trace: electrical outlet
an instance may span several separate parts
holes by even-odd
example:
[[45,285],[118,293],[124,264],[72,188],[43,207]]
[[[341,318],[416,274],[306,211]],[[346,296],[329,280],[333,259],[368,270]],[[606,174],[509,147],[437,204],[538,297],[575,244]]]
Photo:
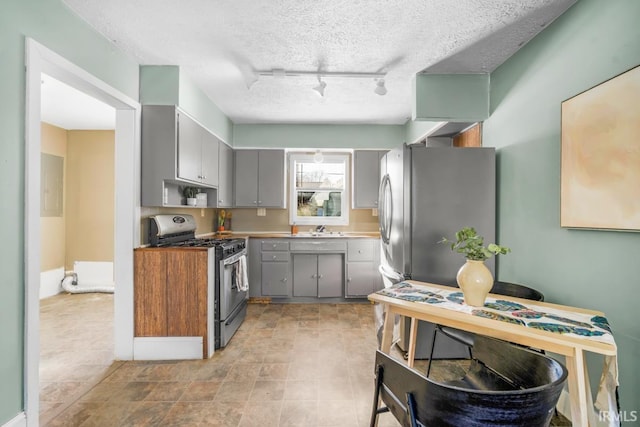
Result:
[[200,213],[201,217],[204,217],[205,215],[205,209],[203,208],[201,208]]
[[257,211],[257,216],[262,216],[262,217],[266,216],[266,208],[258,208]]
[[378,215],[378,210],[377,208],[373,208],[372,211],[372,215],[373,217],[377,217]]

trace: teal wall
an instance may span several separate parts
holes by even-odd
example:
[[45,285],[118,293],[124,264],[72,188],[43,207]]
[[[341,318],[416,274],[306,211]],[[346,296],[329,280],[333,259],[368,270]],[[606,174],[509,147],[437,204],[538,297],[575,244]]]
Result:
[[0,183],[0,197],[3,201],[0,210],[0,240],[4,243],[0,248],[0,270],[2,274],[2,297],[0,301],[0,349],[0,425],[22,412],[24,404],[23,400],[24,292],[24,161],[25,157],[24,140],[25,113],[25,37],[30,37],[63,56],[132,98],[138,99],[138,65],[122,53],[112,44],[92,30],[57,0],[3,0],[0,16],[0,90],[2,97],[0,104]]
[[205,93],[192,82],[178,66],[152,66],[140,66],[140,103],[150,105],[177,105],[225,142],[231,144],[233,137],[233,122],[207,97]]
[[179,92],[180,68],[177,66],[158,66],[154,65],[152,66],[140,66],[140,87],[139,102],[144,105],[179,105]]
[[316,125],[308,124],[304,125],[292,124],[235,124],[234,129],[234,139],[233,144],[234,148],[245,147],[315,148],[335,148],[380,149],[393,148],[405,142],[405,125]]
[[405,125],[405,142],[409,144],[413,143],[421,139],[428,133],[429,133],[438,126],[442,122],[434,121],[425,121],[409,120]]
[[485,120],[489,115],[489,86],[490,78],[489,74],[484,73],[480,74],[417,74],[413,82],[414,98],[412,116],[414,120],[445,120],[455,122],[475,122]]
[[[497,147],[498,187],[498,241],[512,248],[512,253],[499,259],[498,277],[502,280],[525,284],[541,290],[549,301],[604,311],[612,324],[619,353],[622,410],[640,411],[640,371],[637,366],[640,359],[640,314],[638,293],[640,273],[640,233],[560,229],[560,102],[640,64],[640,2],[636,0],[619,0],[604,2],[597,0],[580,0],[567,12],[491,74],[491,117],[484,123],[483,144]],[[599,358],[591,358],[589,368],[593,381],[598,379],[601,367]],[[639,144],[639,139],[628,143]]]
[[180,74],[180,89],[179,106],[201,123],[204,126],[230,145],[233,139],[233,123],[222,112],[204,93],[201,89],[197,87],[189,77],[182,71]]

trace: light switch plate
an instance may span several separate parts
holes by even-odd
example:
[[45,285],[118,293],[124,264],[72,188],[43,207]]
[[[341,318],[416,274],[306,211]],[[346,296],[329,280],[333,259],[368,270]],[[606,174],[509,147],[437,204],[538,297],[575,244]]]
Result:
[[258,208],[257,211],[257,216],[264,216],[262,217],[266,216],[266,208]]

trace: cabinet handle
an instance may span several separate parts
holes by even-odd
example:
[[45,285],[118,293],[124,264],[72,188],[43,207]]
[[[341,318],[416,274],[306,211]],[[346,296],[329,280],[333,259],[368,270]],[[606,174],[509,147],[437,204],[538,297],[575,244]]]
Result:
[[287,278],[286,277],[282,279],[282,282],[287,282]]
[[275,248],[278,246],[275,244],[272,245],[274,249]]
[[317,275],[316,274],[312,274],[311,277],[315,279],[316,277],[317,279]]
[[221,199],[217,202],[222,203],[223,203],[223,200]]
[[273,260],[276,260],[277,258],[277,257],[275,254],[273,257]]
[[205,176],[200,177],[203,179],[204,179],[208,178]]
[[377,205],[378,203],[377,199],[375,202],[374,200],[374,205]]
[[350,278],[349,276],[347,279],[347,282],[351,282],[352,280],[351,276]]
[[257,201],[253,201],[253,204],[257,204]]
[[259,200],[258,203],[259,204],[261,204],[263,202]]
[[362,254],[362,250],[358,250],[358,253],[361,254]]
[[323,275],[321,274],[317,276],[319,277],[318,278],[322,279],[323,277]]

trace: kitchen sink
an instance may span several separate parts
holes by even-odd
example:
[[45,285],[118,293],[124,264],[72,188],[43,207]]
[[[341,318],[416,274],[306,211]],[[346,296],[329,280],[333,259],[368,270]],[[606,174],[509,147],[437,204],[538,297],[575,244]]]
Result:
[[320,233],[312,232],[303,232],[293,235],[291,235],[291,237],[302,238],[336,238],[345,237],[343,233],[339,232],[324,232]]

